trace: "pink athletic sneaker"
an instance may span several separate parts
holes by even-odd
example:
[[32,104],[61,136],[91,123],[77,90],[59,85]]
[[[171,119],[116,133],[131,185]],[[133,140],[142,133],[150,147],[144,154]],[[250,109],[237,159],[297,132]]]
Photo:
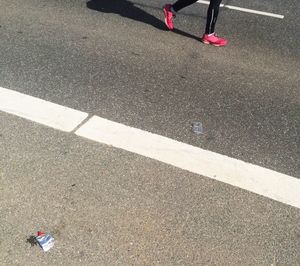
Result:
[[165,23],[168,28],[168,29],[173,30],[174,28],[173,21],[174,16],[175,18],[175,14],[173,14],[171,10],[172,5],[170,4],[166,4],[163,9],[165,18]]
[[227,45],[228,41],[226,39],[218,37],[215,32],[211,34],[204,34],[202,38],[202,42],[206,44],[210,44],[214,46],[216,46],[218,47]]

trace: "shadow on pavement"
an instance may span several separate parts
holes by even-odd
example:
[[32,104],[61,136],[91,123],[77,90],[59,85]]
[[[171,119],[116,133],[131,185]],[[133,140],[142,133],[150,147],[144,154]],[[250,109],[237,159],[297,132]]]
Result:
[[[108,13],[113,13],[118,14],[121,16],[141,22],[151,25],[157,29],[167,31],[167,29],[163,21],[148,13],[136,6],[131,2],[126,0],[91,0],[87,2],[87,8],[101,12]],[[174,29],[173,32],[180,35],[200,41],[201,38],[177,29]]]

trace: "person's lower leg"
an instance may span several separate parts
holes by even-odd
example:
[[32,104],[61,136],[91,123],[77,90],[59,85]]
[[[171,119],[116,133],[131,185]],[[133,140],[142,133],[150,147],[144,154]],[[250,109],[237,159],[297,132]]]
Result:
[[173,4],[172,5],[173,10],[176,12],[177,12],[182,9],[198,1],[196,0],[179,0]]
[[210,34],[214,33],[215,29],[215,27],[217,19],[219,12],[219,7],[221,3],[222,0],[211,0],[207,12],[207,19],[206,23],[205,34]]

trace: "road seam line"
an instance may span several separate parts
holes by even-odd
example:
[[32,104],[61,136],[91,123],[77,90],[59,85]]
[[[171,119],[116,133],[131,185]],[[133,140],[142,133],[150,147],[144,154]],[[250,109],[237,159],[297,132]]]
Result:
[[68,133],[74,133],[87,122],[89,121],[92,116],[93,115],[88,114],[88,116],[84,119],[73,129]]

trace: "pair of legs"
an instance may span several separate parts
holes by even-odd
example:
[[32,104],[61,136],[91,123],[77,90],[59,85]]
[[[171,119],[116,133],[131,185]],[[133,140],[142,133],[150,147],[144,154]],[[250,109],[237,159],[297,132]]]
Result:
[[[211,0],[207,11],[207,19],[206,23],[205,34],[210,34],[214,33],[215,26],[217,19],[219,11],[219,7],[221,3],[222,0]],[[172,5],[173,10],[176,12],[198,1],[196,0],[178,0],[177,2]]]
[[[215,27],[219,12],[219,8],[222,0],[210,0],[210,3],[207,12],[207,18],[205,30],[205,34],[203,35],[202,40],[204,43],[211,44],[217,46],[223,46],[227,44],[227,40],[220,38],[215,35]],[[174,5],[168,4],[164,7],[165,21],[168,28],[172,30],[173,28],[173,19],[175,16],[176,12],[198,1],[196,0],[178,0],[178,1],[173,4]]]

